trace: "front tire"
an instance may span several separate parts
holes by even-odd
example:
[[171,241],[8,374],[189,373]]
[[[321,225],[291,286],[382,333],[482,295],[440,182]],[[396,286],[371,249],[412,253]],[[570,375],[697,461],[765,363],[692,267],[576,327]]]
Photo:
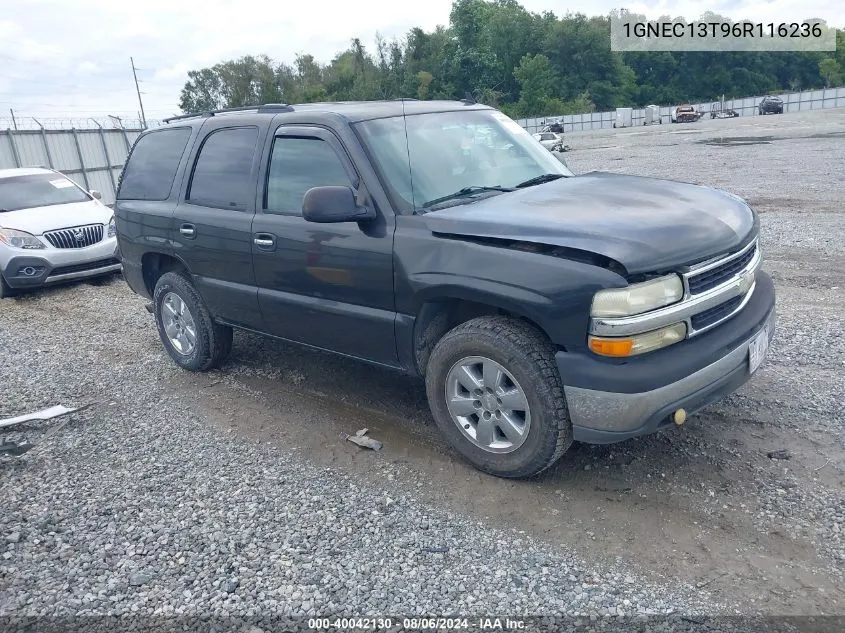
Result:
[[215,323],[200,296],[187,276],[179,272],[168,272],[161,276],[156,284],[154,292],[154,310],[158,331],[162,342],[169,355],[180,367],[192,371],[207,371],[219,365],[231,352],[233,336],[232,328]]
[[436,345],[429,359],[426,374],[426,389],[429,403],[435,422],[452,446],[479,470],[501,477],[522,478],[537,475],[552,466],[572,444],[572,427],[559,374],[554,357],[554,348],[545,336],[530,324],[505,316],[484,316],[461,324],[446,334]]

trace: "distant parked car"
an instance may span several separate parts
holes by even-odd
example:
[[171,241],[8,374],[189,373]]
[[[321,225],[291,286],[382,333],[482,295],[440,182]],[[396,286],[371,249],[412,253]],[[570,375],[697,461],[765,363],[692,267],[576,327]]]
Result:
[[696,111],[694,105],[684,104],[678,106],[673,110],[672,119],[672,123],[697,122],[701,116],[701,113]]
[[771,114],[783,114],[783,100],[778,97],[768,95],[763,97],[763,98],[758,106],[758,112],[760,115]]
[[118,258],[113,211],[100,201],[101,194],[96,191],[87,192],[60,172],[44,168],[0,169],[0,298],[12,295],[17,289],[30,289],[57,282],[112,273],[122,269]]
[[541,132],[533,135],[534,138],[544,147],[549,150],[563,143],[563,135],[555,132]]

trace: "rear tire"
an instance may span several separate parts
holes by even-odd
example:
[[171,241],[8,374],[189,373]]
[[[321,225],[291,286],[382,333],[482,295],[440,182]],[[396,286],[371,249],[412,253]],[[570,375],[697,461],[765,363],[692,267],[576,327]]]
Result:
[[161,341],[171,358],[182,368],[192,371],[206,371],[217,367],[231,352],[233,336],[232,328],[215,323],[203,301],[186,274],[179,272],[168,272],[161,276],[156,284],[153,299],[155,317]]
[[[534,476],[551,467],[572,444],[572,429],[560,376],[554,358],[555,350],[546,337],[533,326],[513,318],[501,316],[486,316],[471,320],[452,329],[436,345],[427,364],[426,387],[429,404],[435,421],[452,446],[479,470],[501,477],[522,478]],[[473,390],[464,387],[469,382]]]

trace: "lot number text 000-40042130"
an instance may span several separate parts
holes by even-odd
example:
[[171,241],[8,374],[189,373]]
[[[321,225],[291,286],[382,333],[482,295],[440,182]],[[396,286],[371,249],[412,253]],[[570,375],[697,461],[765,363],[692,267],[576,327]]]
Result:
[[412,617],[408,618],[372,617],[362,617],[338,618],[324,617],[322,618],[309,618],[308,623],[308,630],[381,630],[390,629],[395,626],[401,626],[400,630],[407,631],[469,630],[474,631],[503,630],[521,630],[525,628],[524,620],[517,619],[496,617],[474,618],[458,617],[454,618],[436,617]]

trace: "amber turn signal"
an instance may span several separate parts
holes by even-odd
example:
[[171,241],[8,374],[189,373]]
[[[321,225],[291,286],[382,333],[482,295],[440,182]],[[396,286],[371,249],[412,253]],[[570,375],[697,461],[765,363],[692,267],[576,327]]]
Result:
[[590,348],[594,353],[606,356],[621,357],[625,357],[630,355],[633,348],[633,339],[603,338],[591,337],[589,341]]
[[666,327],[624,338],[618,337],[602,337],[590,336],[587,341],[591,351],[600,355],[612,357],[628,357],[659,349],[680,341],[686,337],[687,330],[685,323],[677,323]]

